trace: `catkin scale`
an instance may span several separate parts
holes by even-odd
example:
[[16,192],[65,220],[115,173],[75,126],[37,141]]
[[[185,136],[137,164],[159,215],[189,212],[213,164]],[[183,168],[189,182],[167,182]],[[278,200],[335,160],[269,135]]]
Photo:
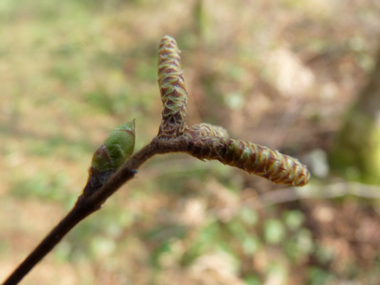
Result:
[[188,136],[188,138],[195,140],[208,137],[228,137],[228,133],[227,132],[223,127],[217,126],[212,125],[207,123],[202,123],[194,125],[190,128],[187,128],[185,133],[184,134],[185,137]]
[[[310,179],[310,174],[305,165],[301,164],[298,160],[263,146],[241,140],[230,139],[226,137],[210,136],[204,135],[208,133],[215,134],[214,132],[197,127],[186,130],[184,135],[187,139],[188,143],[188,153],[202,160],[206,159],[211,160],[217,160],[224,164],[236,167],[251,173],[268,179],[274,183],[296,186],[302,186],[308,183]],[[203,132],[203,135],[199,135]]]
[[184,82],[183,73],[180,67],[180,52],[174,39],[169,36],[164,36],[161,41],[159,48],[158,73],[158,83],[164,108],[162,114],[162,120],[159,131],[158,137],[163,138],[173,138],[183,133],[186,126],[186,120],[187,116],[186,112],[186,108],[188,97]]

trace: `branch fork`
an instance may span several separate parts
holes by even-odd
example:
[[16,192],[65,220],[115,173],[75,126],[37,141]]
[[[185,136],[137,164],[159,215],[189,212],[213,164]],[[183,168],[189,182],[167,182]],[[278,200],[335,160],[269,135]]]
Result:
[[195,125],[187,127],[187,112],[186,108],[188,97],[182,71],[180,67],[180,52],[174,39],[169,36],[164,36],[161,41],[159,48],[158,73],[158,80],[163,106],[162,119],[157,136],[147,145],[133,155],[135,136],[134,121],[129,122],[115,129],[105,141],[105,142],[94,154],[87,183],[73,208],[62,220],[41,242],[34,250],[5,281],[2,285],[11,285],[16,284],[45,256],[49,253],[72,228],[89,215],[101,209],[102,204],[124,184],[134,177],[139,167],[147,160],[156,154],[163,154],[173,152],[184,152],[201,160],[217,160],[224,164],[239,168],[249,173],[258,175],[276,183],[297,186],[306,185],[310,179],[310,174],[306,167],[296,159],[265,147],[249,142],[229,138],[227,132],[224,128],[205,123]]

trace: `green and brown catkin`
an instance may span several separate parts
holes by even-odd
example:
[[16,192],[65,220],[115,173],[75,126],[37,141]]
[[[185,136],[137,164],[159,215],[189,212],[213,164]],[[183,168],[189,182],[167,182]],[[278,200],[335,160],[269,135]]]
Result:
[[212,125],[207,123],[202,123],[194,125],[189,129],[188,128],[184,134],[184,136],[194,140],[205,138],[216,137],[229,137],[228,133],[227,132],[223,127],[217,126]]
[[188,99],[188,95],[186,90],[182,71],[180,67],[180,52],[174,39],[169,36],[164,36],[161,41],[159,48],[158,73],[158,81],[161,95],[161,99],[163,103],[164,109],[162,113],[162,120],[158,135],[159,138],[174,138],[183,133],[186,126],[186,120],[187,116],[186,111],[186,107]]
[[[217,160],[224,164],[240,168],[251,174],[255,174],[268,179],[273,183],[290,185],[295,186],[302,186],[308,183],[310,179],[310,174],[305,165],[301,164],[298,160],[265,147],[253,143],[240,140],[231,139],[224,136],[206,136],[200,135],[200,132],[207,132],[207,130],[198,127],[185,130],[185,136],[188,140],[189,154],[200,159]],[[215,132],[211,132],[213,135]]]

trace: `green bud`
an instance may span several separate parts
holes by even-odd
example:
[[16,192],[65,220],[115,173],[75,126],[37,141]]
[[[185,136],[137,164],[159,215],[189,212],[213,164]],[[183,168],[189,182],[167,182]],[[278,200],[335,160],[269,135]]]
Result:
[[92,158],[91,167],[95,169],[97,172],[101,172],[109,170],[117,170],[132,154],[134,149],[135,141],[135,120],[131,121],[123,124],[114,130],[106,139],[103,144],[94,154]]

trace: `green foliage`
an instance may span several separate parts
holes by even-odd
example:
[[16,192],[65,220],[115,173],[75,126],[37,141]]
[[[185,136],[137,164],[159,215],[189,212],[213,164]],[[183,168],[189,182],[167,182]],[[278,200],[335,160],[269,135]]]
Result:
[[260,242],[258,238],[254,236],[247,236],[243,239],[243,243],[242,244],[244,253],[248,256],[253,256],[257,251],[260,245]]
[[301,229],[291,236],[285,240],[284,245],[284,250],[287,255],[292,261],[296,263],[303,259],[304,258],[309,254],[313,252],[314,248],[314,243],[310,231],[306,229]]
[[314,285],[321,285],[330,284],[335,281],[336,281],[336,277],[332,274],[320,268],[312,267],[309,270],[309,276],[310,280],[309,284]]
[[258,221],[259,218],[258,217],[257,212],[252,209],[248,207],[242,207],[239,212],[239,216],[242,222],[248,227],[254,227]]
[[333,149],[329,157],[331,166],[334,171],[343,175],[347,180],[358,181],[373,184],[378,184],[380,179],[378,174],[380,170],[380,133],[377,124],[376,117],[360,109],[360,106],[354,106],[347,115],[347,118],[345,124],[338,135]]
[[285,234],[285,229],[281,221],[273,219],[269,219],[265,221],[264,226],[264,239],[267,243],[272,244],[277,244],[284,240]]
[[244,281],[247,283],[245,284],[252,285],[259,285],[263,283],[255,276],[248,276],[244,278]]
[[67,184],[69,177],[64,173],[60,173],[58,174],[47,171],[45,172],[41,172],[29,178],[22,181],[17,182],[12,185],[11,193],[15,196],[23,199],[27,199],[31,197],[36,197],[36,198],[45,200],[62,201],[69,198],[68,194],[63,191]]
[[285,223],[288,227],[289,228],[293,230],[297,229],[301,226],[304,221],[305,218],[303,213],[301,211],[297,210],[292,210],[294,211],[285,211],[283,215]]

